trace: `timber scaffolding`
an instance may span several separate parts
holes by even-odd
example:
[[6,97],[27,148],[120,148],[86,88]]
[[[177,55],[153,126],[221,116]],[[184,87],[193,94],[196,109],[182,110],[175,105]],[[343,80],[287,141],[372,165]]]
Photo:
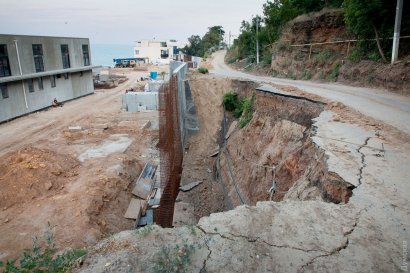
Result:
[[160,161],[160,185],[162,192],[158,211],[154,215],[154,222],[163,227],[172,227],[175,203],[179,190],[182,171],[183,151],[184,146],[190,131],[195,131],[198,127],[189,128],[190,113],[186,105],[190,105],[190,100],[189,95],[187,103],[187,96],[190,92],[188,83],[185,77],[187,70],[187,64],[179,62],[171,62],[170,68],[171,72],[171,77],[169,82],[163,84],[159,91],[159,139]]

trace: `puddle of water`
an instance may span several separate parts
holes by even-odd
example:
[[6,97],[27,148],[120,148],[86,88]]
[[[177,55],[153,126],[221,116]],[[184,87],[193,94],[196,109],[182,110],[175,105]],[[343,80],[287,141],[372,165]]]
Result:
[[92,148],[87,150],[77,158],[82,162],[88,159],[105,157],[111,154],[116,153],[124,153],[128,147],[129,147],[133,140],[129,138],[127,134],[115,134],[117,135],[112,135],[99,146]]

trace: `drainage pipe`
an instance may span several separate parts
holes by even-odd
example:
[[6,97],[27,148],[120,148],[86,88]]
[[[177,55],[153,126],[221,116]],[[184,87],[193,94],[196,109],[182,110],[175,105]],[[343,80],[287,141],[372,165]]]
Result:
[[[17,57],[19,68],[20,73],[21,77],[23,75],[22,70],[21,64],[20,60],[18,47],[17,40],[14,40],[15,45],[16,49]],[[26,91],[25,87],[24,80],[22,80],[23,91],[25,103],[26,109],[28,109],[28,104],[26,95]]]

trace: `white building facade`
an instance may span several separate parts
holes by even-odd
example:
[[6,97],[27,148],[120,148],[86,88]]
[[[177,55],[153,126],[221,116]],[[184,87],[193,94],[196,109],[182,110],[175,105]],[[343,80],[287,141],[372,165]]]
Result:
[[25,114],[45,108],[50,106],[54,98],[61,102],[69,100],[90,94],[94,91],[92,75],[91,53],[88,38],[49,37],[41,36],[7,35],[0,34],[0,122],[6,121]]
[[169,61],[174,59],[178,52],[178,40],[169,40],[165,41],[157,40],[141,40],[136,42],[136,46],[134,48],[134,58],[140,58],[144,59],[148,63],[156,63],[169,64]]

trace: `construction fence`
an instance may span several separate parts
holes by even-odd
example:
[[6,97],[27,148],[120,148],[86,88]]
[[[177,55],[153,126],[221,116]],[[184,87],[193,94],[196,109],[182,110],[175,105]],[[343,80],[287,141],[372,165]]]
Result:
[[186,109],[185,86],[187,67],[186,63],[176,62],[171,62],[170,67],[171,70],[169,82],[163,84],[159,91],[159,139],[160,161],[160,177],[162,193],[159,207],[154,219],[155,223],[163,227],[172,227],[175,203],[179,190],[182,168],[183,154],[183,150],[186,140],[186,130],[185,121]]

